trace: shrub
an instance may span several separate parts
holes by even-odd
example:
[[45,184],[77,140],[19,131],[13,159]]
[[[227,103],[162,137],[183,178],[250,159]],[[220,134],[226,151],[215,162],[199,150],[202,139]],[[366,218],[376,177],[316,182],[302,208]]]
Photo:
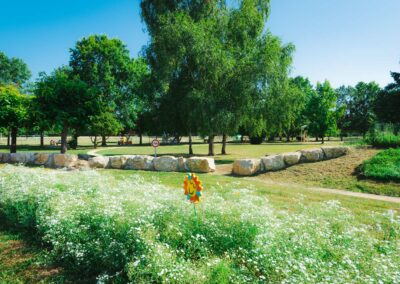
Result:
[[389,149],[381,152],[377,154],[373,157],[363,163],[362,168],[363,173],[366,177],[386,181],[395,181],[400,182],[400,149]]
[[366,137],[366,142],[371,145],[378,148],[395,148],[400,147],[400,135],[396,135],[392,133],[386,132],[374,132],[370,134],[369,134],[367,138]]
[[396,283],[400,281],[398,270],[400,263],[400,217],[394,212],[378,213],[366,212],[372,224],[361,224],[356,217],[337,202],[332,201],[303,206],[300,197],[297,207],[289,212],[273,208],[265,197],[250,189],[242,188],[240,182],[206,188],[203,202],[198,205],[198,220],[194,217],[193,206],[185,201],[182,189],[167,188],[156,181],[152,183],[146,182],[138,175],[117,179],[107,172],[86,171],[78,172],[50,171],[38,168],[32,169],[8,165],[0,170],[0,211],[9,226],[16,225],[25,230],[37,231],[50,250],[51,257],[69,273],[79,280],[84,276],[93,282],[96,278],[99,283],[119,283],[123,282],[142,283],[234,283],[283,282],[287,283],[370,282]]
[[250,139],[250,144],[252,144],[257,145],[262,143],[265,138],[264,136],[252,136],[248,139]]

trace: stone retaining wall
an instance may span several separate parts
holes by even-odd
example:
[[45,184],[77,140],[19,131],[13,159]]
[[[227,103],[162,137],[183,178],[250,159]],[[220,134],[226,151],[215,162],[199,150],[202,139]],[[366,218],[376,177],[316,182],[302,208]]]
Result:
[[106,168],[132,170],[164,171],[167,172],[186,172],[207,173],[215,171],[215,166],[214,159],[202,157],[194,157],[188,158],[168,156],[163,156],[155,158],[151,156],[139,155],[128,155],[107,157],[105,156],[97,156],[93,157],[85,155],[55,154],[43,153],[17,153],[13,154],[5,153],[0,153],[0,163],[19,164],[37,166],[43,166],[49,168],[84,169],[97,168]]
[[350,148],[339,146],[327,146],[319,148],[302,150],[298,151],[266,156],[259,159],[240,159],[235,161],[232,168],[232,174],[240,176],[249,176],[258,174],[264,172],[281,170],[293,165],[301,163],[316,162],[336,158],[348,154]]

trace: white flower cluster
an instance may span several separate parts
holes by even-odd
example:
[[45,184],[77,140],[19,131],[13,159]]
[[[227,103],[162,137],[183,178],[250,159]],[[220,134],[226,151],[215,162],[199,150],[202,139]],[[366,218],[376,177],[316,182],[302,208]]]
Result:
[[306,206],[301,203],[303,196],[297,196],[297,204],[291,206],[291,211],[279,210],[270,204],[267,198],[240,182],[208,188],[203,200],[197,207],[197,215],[193,214],[193,206],[184,200],[183,189],[166,187],[156,180],[146,181],[140,174],[113,176],[113,172],[99,172],[95,171],[73,172],[6,166],[0,170],[0,217],[12,225],[34,232],[50,247],[52,257],[74,276],[97,277],[98,283],[107,283],[117,279],[139,283],[202,283],[206,282],[257,283],[400,283],[400,217],[395,211],[385,213],[367,212],[369,222],[362,221],[337,201],[329,201]]

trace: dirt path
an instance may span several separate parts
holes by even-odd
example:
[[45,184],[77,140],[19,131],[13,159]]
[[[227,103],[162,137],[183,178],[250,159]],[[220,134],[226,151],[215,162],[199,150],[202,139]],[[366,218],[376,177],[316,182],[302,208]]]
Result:
[[292,187],[301,188],[307,190],[322,192],[333,194],[348,196],[361,198],[374,200],[381,201],[396,203],[400,204],[400,197],[395,197],[365,193],[349,191],[340,189],[334,189],[303,185],[299,184],[291,183],[286,183],[254,177],[244,179],[251,180],[256,180],[269,185],[276,185],[288,187]]

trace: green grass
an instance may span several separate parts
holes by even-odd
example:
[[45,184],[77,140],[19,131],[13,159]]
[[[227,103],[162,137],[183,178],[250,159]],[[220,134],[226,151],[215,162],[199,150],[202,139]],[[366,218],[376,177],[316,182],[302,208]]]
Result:
[[376,155],[370,159],[364,162],[362,168],[363,174],[368,178],[385,181],[393,181],[400,182],[400,149],[389,149],[381,152]]
[[26,243],[19,234],[14,233],[0,229],[0,283],[8,283],[12,284],[25,283],[64,283],[65,279],[60,269],[55,268],[47,263],[45,250],[31,243]]
[[[270,154],[287,152],[310,148],[321,147],[321,143],[310,142],[308,143],[293,143],[278,142],[274,143],[265,143],[260,145],[240,144],[231,143],[227,144],[227,155],[220,155],[222,144],[215,144],[215,150],[216,156],[214,157],[217,164],[226,164],[233,163],[234,160],[242,158],[258,158]],[[112,149],[101,149],[96,153],[109,156],[116,155],[136,155],[134,154],[150,155],[154,155],[154,149],[149,146],[131,146],[127,147],[120,147]],[[181,144],[183,145],[163,146],[158,147],[157,153],[159,155],[188,156],[188,144]],[[206,156],[208,152],[208,144],[193,144],[194,156]],[[329,142],[325,145],[336,145],[340,142]]]
[[378,148],[395,148],[400,147],[400,135],[396,135],[391,132],[375,132],[377,133],[373,133],[366,138],[366,142],[371,145]]

